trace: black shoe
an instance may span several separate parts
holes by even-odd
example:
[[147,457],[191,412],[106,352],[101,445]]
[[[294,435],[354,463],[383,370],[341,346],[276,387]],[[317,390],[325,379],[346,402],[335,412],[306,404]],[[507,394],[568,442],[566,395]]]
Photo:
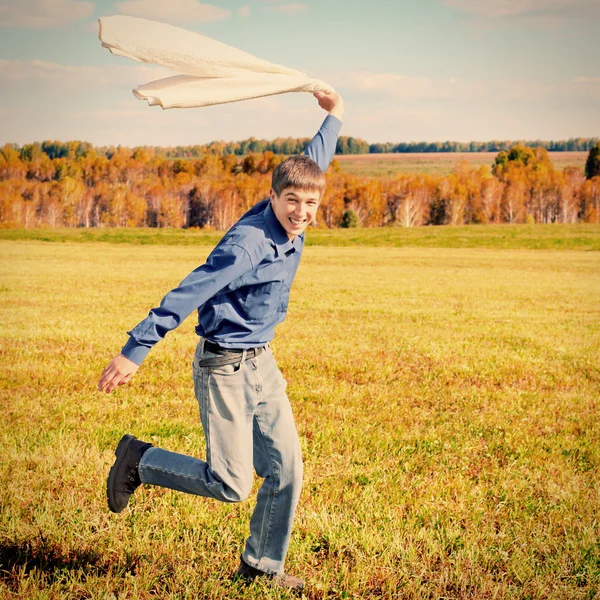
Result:
[[242,559],[238,568],[233,577],[234,580],[245,580],[246,582],[250,582],[258,578],[264,578],[270,580],[273,586],[287,589],[295,591],[303,590],[305,586],[305,582],[299,578],[285,573],[280,575],[273,575],[259,570],[249,565]]
[[110,510],[115,513],[119,513],[127,506],[130,496],[141,483],[138,472],[138,465],[141,458],[145,451],[153,445],[142,441],[129,434],[127,434],[122,437],[115,451],[116,460],[109,472],[107,483],[107,497]]

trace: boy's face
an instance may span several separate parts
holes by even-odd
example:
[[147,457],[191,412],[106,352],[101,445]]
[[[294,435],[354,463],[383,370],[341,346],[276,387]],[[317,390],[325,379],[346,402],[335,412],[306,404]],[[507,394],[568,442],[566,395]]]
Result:
[[276,217],[285,230],[290,240],[302,233],[315,217],[321,200],[321,193],[315,190],[304,190],[290,187],[283,190],[278,197],[273,189],[270,190],[271,205]]

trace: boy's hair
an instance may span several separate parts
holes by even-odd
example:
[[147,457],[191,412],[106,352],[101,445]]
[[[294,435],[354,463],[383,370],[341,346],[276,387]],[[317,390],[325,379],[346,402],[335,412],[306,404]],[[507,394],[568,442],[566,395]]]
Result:
[[325,176],[319,166],[309,157],[305,155],[297,155],[289,158],[280,163],[274,170],[272,178],[272,187],[278,197],[286,188],[295,188],[305,190],[318,191],[321,196],[325,187]]

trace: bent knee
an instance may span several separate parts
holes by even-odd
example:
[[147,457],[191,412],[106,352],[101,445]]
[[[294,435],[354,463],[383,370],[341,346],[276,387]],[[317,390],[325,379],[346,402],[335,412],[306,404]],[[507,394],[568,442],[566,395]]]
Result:
[[252,482],[248,483],[238,484],[228,486],[227,490],[225,492],[225,501],[234,503],[241,502],[246,500],[250,494],[252,487]]

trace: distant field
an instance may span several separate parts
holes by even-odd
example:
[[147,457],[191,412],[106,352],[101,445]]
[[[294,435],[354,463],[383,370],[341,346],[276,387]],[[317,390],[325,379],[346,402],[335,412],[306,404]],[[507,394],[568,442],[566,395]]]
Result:
[[[307,247],[292,292],[288,318],[278,329],[273,346],[288,387],[303,448],[305,479],[290,548],[288,570],[308,580],[305,599],[590,600],[597,598],[600,587],[600,363],[600,253],[556,250],[567,229],[555,228],[556,243],[549,243],[551,229],[514,229],[546,249],[368,247],[364,244]],[[134,379],[110,397],[94,388],[105,365],[127,339],[125,332],[209,253],[212,244],[182,246],[0,240],[0,457],[0,598],[32,600],[280,600],[291,597],[257,584],[245,588],[228,580],[238,561],[255,499],[232,506],[151,486],[142,486],[122,515],[108,513],[104,485],[118,439],[127,431],[169,450],[204,457],[204,440],[191,381],[191,362],[196,342],[193,315],[151,352]],[[415,235],[444,236],[451,228],[421,228]],[[467,243],[485,230],[460,228]],[[346,232],[359,238],[371,230]]]
[[[600,224],[580,223],[578,224],[517,225],[422,226],[409,228],[397,227],[341,229],[311,228],[306,235],[306,246],[342,246],[458,248],[521,249],[588,250],[600,251]],[[223,236],[223,232],[188,229],[133,228],[57,229],[40,228],[36,229],[0,229],[0,240],[58,242],[103,242],[113,244],[127,244],[183,246],[215,246]]]
[[[361,176],[371,176],[375,177],[390,176],[396,173],[424,173],[442,175],[450,173],[459,162],[466,161],[473,167],[478,168],[483,165],[493,166],[497,152],[483,152],[479,153],[400,153],[353,155],[340,155],[336,157],[344,171]],[[550,157],[556,169],[562,169],[568,166],[576,166],[583,170],[588,152],[550,152]]]

